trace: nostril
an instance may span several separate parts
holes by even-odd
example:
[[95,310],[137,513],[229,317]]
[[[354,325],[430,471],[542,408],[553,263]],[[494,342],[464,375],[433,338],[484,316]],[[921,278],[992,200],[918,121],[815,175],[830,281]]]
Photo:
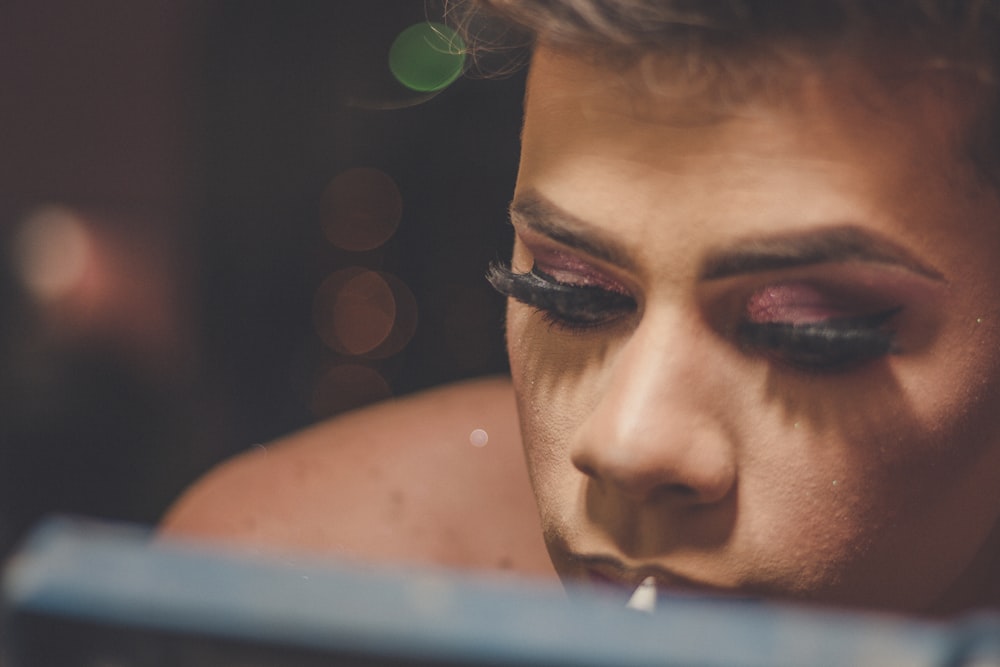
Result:
[[688,499],[696,499],[700,494],[696,489],[690,486],[683,484],[667,484],[660,487],[659,493],[662,495],[670,495],[682,497]]
[[730,461],[724,458],[706,457],[705,447],[669,447],[661,445],[656,447],[613,447],[606,444],[603,448],[581,447],[572,454],[572,464],[583,475],[616,494],[646,501],[661,501],[670,500],[687,504],[710,504],[720,501],[728,494],[735,480],[735,472]]
[[610,488],[617,489],[617,493],[627,496],[641,497],[650,500],[672,497],[686,501],[697,501],[702,495],[694,485],[667,479],[657,467],[649,462],[638,460],[629,465],[614,465],[612,461],[596,461],[583,456],[574,458],[573,463],[576,469],[586,477]]

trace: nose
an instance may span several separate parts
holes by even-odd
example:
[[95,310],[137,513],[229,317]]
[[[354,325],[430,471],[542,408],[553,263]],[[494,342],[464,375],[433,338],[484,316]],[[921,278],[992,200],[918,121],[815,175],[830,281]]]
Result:
[[728,495],[737,478],[735,443],[725,417],[728,378],[705,333],[664,322],[644,320],[625,343],[609,356],[597,403],[577,431],[571,446],[571,459],[576,468],[599,484],[639,502],[663,498],[690,505],[714,504]]

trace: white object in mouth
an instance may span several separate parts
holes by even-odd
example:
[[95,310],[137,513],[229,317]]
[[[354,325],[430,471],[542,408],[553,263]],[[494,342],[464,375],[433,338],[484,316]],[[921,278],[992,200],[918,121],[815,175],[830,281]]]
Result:
[[627,608],[649,613],[654,611],[656,606],[657,594],[656,585],[654,577],[648,575],[639,585],[635,590],[626,605]]

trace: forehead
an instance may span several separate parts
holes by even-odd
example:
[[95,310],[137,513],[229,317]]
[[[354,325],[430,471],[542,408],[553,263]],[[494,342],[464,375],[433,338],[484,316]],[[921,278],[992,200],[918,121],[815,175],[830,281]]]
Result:
[[660,234],[673,223],[704,222],[729,233],[738,221],[741,232],[752,233],[757,227],[800,226],[883,216],[899,220],[925,217],[929,206],[939,209],[972,196],[981,181],[962,151],[971,115],[969,97],[933,76],[889,79],[872,75],[864,63],[844,58],[828,61],[823,68],[802,63],[781,74],[783,83],[737,100],[720,97],[721,88],[699,89],[697,80],[685,75],[676,60],[645,58],[624,69],[542,47],[536,53],[529,79],[518,191],[535,190],[577,216],[619,228],[622,233]]
[[[978,108],[968,90],[947,72],[882,64],[877,70],[870,61],[844,54],[815,61],[806,57],[693,64],[681,56],[644,55],[621,67],[596,55],[580,56],[541,46],[534,55],[528,87],[525,134],[532,141],[559,142],[583,132],[593,139],[642,133],[651,139],[655,134],[672,141],[687,138],[702,144],[709,135],[721,136],[751,124],[759,129],[778,120],[786,137],[799,130],[798,143],[818,145],[832,132],[838,132],[837,141],[875,136],[901,140],[899,148],[950,150],[956,151]],[[533,132],[539,117],[544,124],[541,134]],[[913,131],[921,133],[923,141],[913,143]],[[552,131],[562,124],[564,131]]]

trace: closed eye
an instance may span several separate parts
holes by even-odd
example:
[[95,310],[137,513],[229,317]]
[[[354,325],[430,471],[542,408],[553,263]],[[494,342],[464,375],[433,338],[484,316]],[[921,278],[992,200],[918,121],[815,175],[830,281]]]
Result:
[[764,322],[743,321],[738,328],[737,335],[744,347],[801,370],[821,372],[836,372],[850,369],[893,352],[895,333],[886,325],[900,309],[899,307],[869,315],[846,318],[835,318],[808,323]]
[[[760,354],[797,370],[827,373],[845,371],[894,352],[895,332],[888,326],[891,320],[901,309],[894,307],[874,314],[855,317],[837,317],[806,323],[743,320],[737,327],[736,334],[739,344],[748,352]],[[493,287],[502,294],[539,311],[554,326],[570,330],[585,330],[611,323],[635,312],[637,305],[634,298],[626,294],[592,285],[572,285],[558,280],[535,267],[528,273],[515,273],[509,265],[497,262],[490,266],[486,277]]]
[[635,312],[636,301],[629,295],[592,285],[575,285],[559,281],[535,267],[528,273],[515,273],[508,264],[496,262],[490,266],[486,278],[496,290],[506,296],[540,311],[551,324],[572,330],[592,328],[615,321],[623,316]]

